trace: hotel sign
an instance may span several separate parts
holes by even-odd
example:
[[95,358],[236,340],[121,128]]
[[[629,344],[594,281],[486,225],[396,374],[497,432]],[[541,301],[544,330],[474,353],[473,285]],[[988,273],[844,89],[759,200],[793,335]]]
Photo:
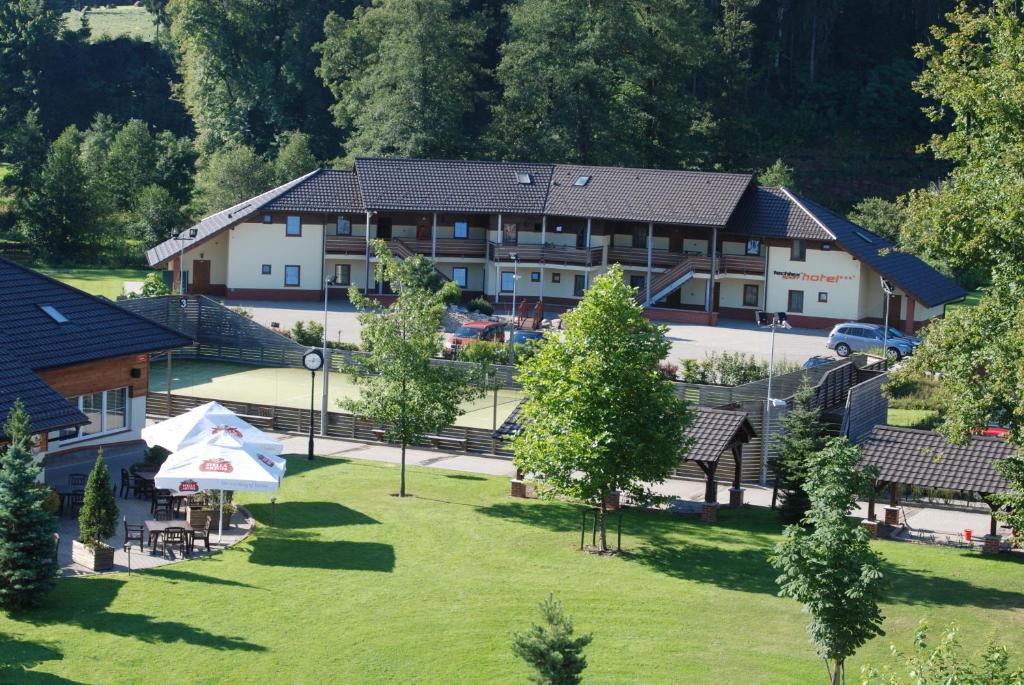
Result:
[[774,270],[773,275],[781,277],[783,280],[792,281],[796,280],[808,282],[827,283],[835,284],[851,280],[856,280],[856,276],[848,275],[825,274],[800,272],[784,271]]

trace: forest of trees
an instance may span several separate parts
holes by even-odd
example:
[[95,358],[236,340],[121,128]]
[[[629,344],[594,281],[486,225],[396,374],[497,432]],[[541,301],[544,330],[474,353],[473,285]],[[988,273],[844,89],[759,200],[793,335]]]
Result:
[[932,42],[931,28],[956,7],[954,0],[459,0],[145,0],[158,29],[153,43],[126,37],[91,41],[87,18],[79,31],[65,28],[66,0],[9,0],[0,6],[0,164],[0,237],[30,239],[37,256],[50,261],[140,261],[141,247],[202,216],[323,163],[346,166],[356,154],[577,161],[597,164],[754,171],[784,159],[796,187],[883,232],[899,234],[897,196],[941,179],[950,163],[915,149],[950,124],[921,112],[928,103],[916,87],[925,58],[914,46]]

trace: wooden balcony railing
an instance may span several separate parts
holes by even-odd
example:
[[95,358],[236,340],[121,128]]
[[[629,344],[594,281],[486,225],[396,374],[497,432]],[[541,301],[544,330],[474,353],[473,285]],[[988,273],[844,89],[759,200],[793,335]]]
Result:
[[[619,247],[608,247],[608,264],[619,263],[625,265],[646,267],[648,252],[646,248]],[[652,266],[656,268],[670,268],[676,265],[684,258],[683,254],[654,249],[652,253]]]
[[602,260],[602,247],[581,248],[569,246],[546,244],[507,244],[489,243],[489,258],[494,261],[513,261],[513,254],[518,255],[519,262],[532,262],[554,264],[589,266],[600,265]]
[[325,249],[328,254],[350,254],[365,255],[367,242],[365,237],[361,236],[337,236],[327,235]]
[[[486,241],[481,239],[437,239],[436,244],[436,257],[447,257],[482,258],[486,256]],[[414,253],[428,256],[432,254],[433,245],[431,240],[422,240],[403,239],[394,242],[400,242]]]
[[756,256],[734,255],[723,255],[719,257],[718,274],[725,274],[765,275],[765,264],[763,258]]

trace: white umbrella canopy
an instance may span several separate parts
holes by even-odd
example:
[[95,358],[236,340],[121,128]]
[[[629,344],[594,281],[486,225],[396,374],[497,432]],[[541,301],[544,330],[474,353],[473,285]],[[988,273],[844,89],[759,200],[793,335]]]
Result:
[[244,443],[266,454],[279,455],[283,450],[283,445],[272,437],[238,417],[235,413],[216,402],[209,402],[178,416],[173,417],[142,429],[141,436],[150,447],[159,445],[173,453],[178,452],[188,445],[200,442],[220,433],[228,433],[238,438]]

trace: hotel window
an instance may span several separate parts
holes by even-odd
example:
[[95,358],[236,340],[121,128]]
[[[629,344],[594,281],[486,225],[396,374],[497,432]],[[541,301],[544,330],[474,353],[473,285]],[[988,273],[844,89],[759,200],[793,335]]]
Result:
[[583,296],[585,288],[585,276],[581,274],[574,275],[574,296],[579,297]]
[[261,269],[261,275],[272,275],[272,266],[269,264],[262,264]]
[[352,236],[352,225],[350,219],[343,217],[338,217],[336,224],[336,234],[340,236]]
[[301,267],[297,265],[285,265],[284,286],[289,287],[299,287],[301,280]]
[[748,256],[759,256],[761,253],[761,241],[757,239],[751,239],[746,242],[746,246],[745,253]]
[[272,215],[268,214],[264,214],[262,218],[262,220],[264,224],[268,224],[272,223]]
[[821,303],[827,303],[828,301],[828,293],[823,291],[822,291],[818,293],[818,302]]
[[302,230],[301,217],[294,215],[287,216],[286,227],[286,236],[298,237],[302,235]]
[[788,293],[788,301],[787,312],[802,313],[804,304],[804,291],[790,290]]
[[334,271],[334,285],[347,286],[351,284],[351,264],[336,264]]
[[551,282],[554,283],[560,283],[561,281],[561,276],[560,272],[552,272]]
[[467,267],[453,267],[453,280],[460,288],[467,288]]
[[464,221],[456,221],[454,224],[454,238],[459,239],[468,239],[468,222]]
[[501,292],[512,292],[514,285],[515,276],[514,272],[505,271],[501,273]]
[[534,271],[530,273],[530,281],[533,282],[540,282],[541,279],[539,271]]
[[800,239],[796,239],[792,241],[790,261],[806,261],[806,241]]
[[128,406],[128,387],[96,392],[81,396],[67,398],[68,402],[77,408],[89,419],[89,423],[83,426],[50,432],[47,437],[51,441],[67,440],[118,431],[129,425]]
[[754,306],[758,306],[759,300],[759,286],[755,284],[744,285],[743,294],[743,306],[753,307]]

